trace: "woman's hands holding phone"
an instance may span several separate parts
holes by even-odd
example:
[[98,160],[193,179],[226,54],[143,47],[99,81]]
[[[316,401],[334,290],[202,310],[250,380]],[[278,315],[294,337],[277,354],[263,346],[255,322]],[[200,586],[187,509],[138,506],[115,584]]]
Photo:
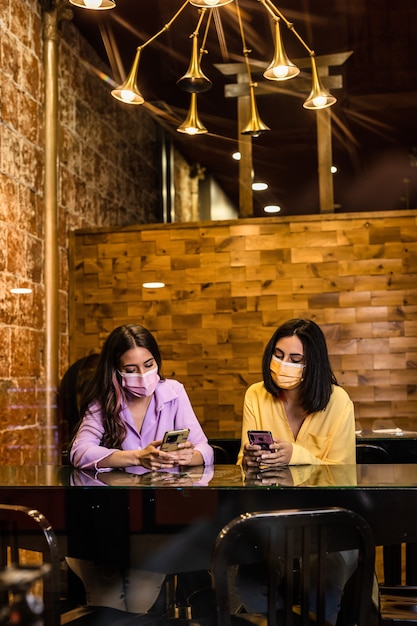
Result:
[[147,447],[142,450],[138,451],[138,464],[150,470],[156,471],[182,465],[190,465],[194,450],[194,447],[192,443],[188,441],[178,444],[178,449],[168,452],[162,451],[160,448],[163,440],[158,440],[150,443]]
[[274,438],[273,441],[269,446],[268,450],[262,449],[259,444],[245,444],[243,454],[243,459],[245,467],[267,467],[284,466],[289,464],[292,454],[292,444],[288,442]]

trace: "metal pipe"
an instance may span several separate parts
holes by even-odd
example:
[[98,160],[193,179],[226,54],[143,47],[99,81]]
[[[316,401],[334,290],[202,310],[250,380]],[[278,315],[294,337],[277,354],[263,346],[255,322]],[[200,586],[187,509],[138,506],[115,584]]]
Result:
[[45,421],[43,425],[40,444],[40,459],[43,464],[54,463],[58,461],[59,446],[57,404],[57,395],[59,374],[59,274],[58,219],[58,148],[57,144],[58,108],[58,48],[59,38],[58,25],[61,18],[71,15],[61,2],[42,2],[42,15],[44,51],[43,59],[45,83],[44,94],[44,208],[44,266],[45,312],[44,366],[45,376]]

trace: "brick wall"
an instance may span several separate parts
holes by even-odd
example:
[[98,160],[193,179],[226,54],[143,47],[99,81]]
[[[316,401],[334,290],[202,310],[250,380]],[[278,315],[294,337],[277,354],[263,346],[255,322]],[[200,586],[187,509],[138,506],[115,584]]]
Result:
[[[44,165],[43,112],[44,91],[42,25],[39,0],[2,0],[0,16],[0,344],[0,428],[1,464],[35,463],[39,461],[39,443],[43,423],[44,355],[45,331],[43,262],[44,248],[43,207],[43,171]],[[154,222],[158,204],[158,176],[155,123],[144,108],[120,106],[109,94],[109,86],[94,70],[110,72],[80,37],[71,22],[63,22],[59,54],[59,148],[60,154],[59,187],[60,305],[60,365],[62,374],[68,366],[68,233],[80,227],[123,226],[133,223]],[[32,293],[25,295],[12,295],[10,287],[31,287]]]
[[[127,322],[141,323],[153,331],[162,349],[165,376],[175,377],[185,384],[197,414],[209,436],[239,436],[243,397],[247,386],[261,378],[261,358],[265,344],[280,323],[292,317],[310,317],[322,327],[327,337],[332,363],[339,381],[348,391],[355,403],[357,417],[364,427],[376,419],[389,420],[393,418],[403,427],[417,421],[417,215],[415,211],[277,218],[156,226],[136,226],[115,231],[111,229],[82,230],[75,233],[71,246],[74,268],[73,298],[71,302],[71,361],[99,350],[106,336],[114,327]],[[141,288],[142,281],[160,279],[166,283],[165,289],[152,291]]]

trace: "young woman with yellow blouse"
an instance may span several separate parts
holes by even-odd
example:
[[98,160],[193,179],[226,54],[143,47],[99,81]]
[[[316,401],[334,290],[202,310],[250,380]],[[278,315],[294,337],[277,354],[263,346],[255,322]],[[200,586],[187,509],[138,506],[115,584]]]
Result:
[[[237,462],[249,473],[257,472],[262,473],[285,467],[294,468],[301,465],[334,464],[355,464],[355,424],[353,403],[346,392],[338,384],[330,364],[326,342],[323,332],[314,321],[306,319],[293,319],[284,323],[274,332],[265,349],[262,362],[263,380],[250,386],[245,394],[241,446]],[[326,584],[326,619],[329,624],[336,624],[345,585],[357,566],[357,550],[329,554],[327,559]],[[238,594],[248,612],[265,612],[267,604],[267,586],[262,565],[240,566],[237,581]],[[249,443],[248,434],[249,430],[266,430],[272,433],[273,441],[267,450]],[[310,597],[314,598],[314,584],[312,580]],[[277,603],[278,608],[282,601],[278,596]]]

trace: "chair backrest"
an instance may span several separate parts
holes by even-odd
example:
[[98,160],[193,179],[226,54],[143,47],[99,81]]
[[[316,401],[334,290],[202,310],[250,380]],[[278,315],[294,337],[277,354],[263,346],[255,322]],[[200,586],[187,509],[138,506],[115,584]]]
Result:
[[390,458],[389,454],[386,449],[379,445],[366,443],[356,443],[356,459],[357,463],[362,464],[381,464],[390,462]]
[[59,419],[60,439],[63,443],[63,447],[61,451],[61,460],[62,464],[68,464],[68,448],[79,422],[80,416],[80,400],[95,371],[99,358],[99,354],[93,353],[89,355],[81,358],[71,365],[65,373],[60,383],[58,391],[58,413]]
[[215,450],[219,450],[218,460],[217,462],[215,456],[215,462],[222,464],[236,464],[239,451],[240,450],[241,442],[240,438],[213,438],[209,437],[209,443]]
[[[59,600],[60,594],[59,574],[60,574],[58,545],[55,534],[47,519],[38,510],[16,505],[0,504],[0,601],[2,616],[5,620],[0,623],[41,623],[45,626],[58,626],[60,622]],[[30,601],[28,593],[33,594],[34,590],[33,585],[37,585],[42,580],[40,587],[42,595],[34,594],[35,602]],[[41,553],[41,559],[33,559],[33,552]]]
[[214,455],[214,463],[217,464],[231,464],[233,463],[231,458],[229,454],[224,447],[216,444],[210,444],[213,449]]
[[[339,508],[290,510],[246,513],[234,519],[221,530],[215,543],[212,559],[212,571],[217,603],[218,626],[230,626],[229,588],[228,565],[258,562],[264,563],[268,578],[268,626],[276,626],[275,603],[279,582],[277,563],[281,558],[285,574],[284,607],[286,626],[296,624],[309,625],[310,582],[314,579],[317,588],[316,609],[316,625],[325,625],[325,592],[326,554],[337,551],[359,549],[358,567],[354,577],[353,610],[356,626],[369,626],[369,617],[371,613],[375,555],[375,548],[372,533],[366,521],[354,512]],[[295,616],[293,611],[294,597],[298,597],[301,616]],[[294,577],[294,559],[299,560],[300,567],[299,576]],[[308,557],[316,555],[314,559]]]

